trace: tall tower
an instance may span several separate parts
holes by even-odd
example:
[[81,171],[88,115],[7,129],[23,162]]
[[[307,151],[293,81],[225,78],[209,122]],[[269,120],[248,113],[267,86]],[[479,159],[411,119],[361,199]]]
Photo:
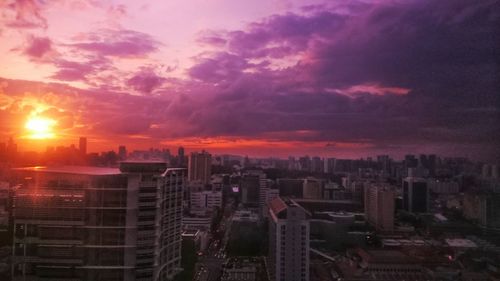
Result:
[[366,191],[364,192],[365,200],[365,211],[366,217],[368,222],[374,226],[377,230],[382,231],[392,231],[394,227],[395,196],[395,192],[391,187],[387,186],[382,186],[375,184],[370,184],[366,186]]
[[182,167],[185,165],[184,161],[185,163],[185,152],[183,147],[179,147],[178,150],[178,164],[181,168]]
[[409,171],[410,176],[405,178],[403,181],[403,209],[409,212],[418,213],[424,213],[428,212],[429,208],[429,189],[427,185],[427,181],[424,179],[411,176],[411,172]]
[[87,138],[85,137],[80,137],[79,140],[79,150],[82,155],[86,155],[87,153]]
[[188,177],[189,181],[195,181],[206,185],[210,183],[211,173],[211,165],[212,159],[210,154],[204,151],[200,153],[196,152],[191,153],[190,156],[188,166]]
[[305,210],[293,201],[288,199],[284,199],[277,197],[268,203],[269,211],[269,246],[268,269],[270,280],[275,281],[279,281],[283,280],[290,281],[309,281],[309,266],[310,262],[309,253],[309,240],[310,228],[308,219],[308,215]]

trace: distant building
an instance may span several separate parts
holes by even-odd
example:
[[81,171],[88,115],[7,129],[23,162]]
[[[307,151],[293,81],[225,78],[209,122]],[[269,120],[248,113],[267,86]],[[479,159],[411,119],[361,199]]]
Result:
[[189,159],[188,174],[188,178],[190,182],[200,182],[204,185],[210,184],[211,172],[212,158],[210,154],[204,151],[200,153],[196,152],[191,153]]
[[118,156],[121,161],[122,159],[122,161],[127,159],[127,151],[126,146],[122,145],[120,147],[119,145],[118,152]]
[[427,269],[420,265],[416,259],[407,255],[402,252],[393,250],[366,250],[359,248],[356,252],[351,254],[356,259],[338,261],[336,268],[340,280],[352,281],[365,280],[381,281],[394,280],[416,280],[420,281],[429,280],[433,280]]
[[430,190],[431,191],[436,194],[456,194],[460,192],[460,188],[458,183],[453,181],[443,181],[433,179],[429,179],[427,182],[428,186]]
[[316,156],[317,157],[313,157],[311,161],[311,172],[316,173],[323,173],[324,171],[324,163],[322,159],[321,158]]
[[465,194],[464,199],[463,207],[464,211],[464,216],[469,219],[474,220],[484,227],[494,229],[500,229],[500,193],[494,193],[490,192],[486,193],[472,193],[470,192]]
[[322,199],[322,187],[323,183],[321,180],[310,177],[307,178],[303,180],[303,198],[308,199]]
[[167,169],[165,163],[139,163],[123,162],[119,169],[73,166],[20,168],[15,170],[22,182],[15,191],[13,215],[14,227],[14,246],[12,268],[13,280],[170,280],[180,271],[182,192],[184,187],[185,173],[184,169]]
[[365,208],[366,220],[378,230],[380,231],[389,232],[393,231],[394,227],[395,198],[395,192],[391,187],[382,185],[375,184],[367,185],[367,189],[364,194],[365,196]]
[[291,200],[278,197],[269,202],[269,245],[268,268],[269,276],[271,281],[309,281],[309,265],[310,261],[309,252],[309,236],[310,228],[308,219],[308,215],[304,209]]
[[185,214],[182,218],[182,229],[201,230],[210,230],[212,219],[212,218],[213,217],[205,215]]
[[79,140],[79,150],[82,155],[86,155],[87,153],[87,138],[85,137],[80,137]]
[[257,265],[248,261],[237,261],[233,262],[229,262],[224,265],[223,275],[222,273],[221,281],[253,281],[257,280]]
[[254,174],[246,174],[241,178],[240,183],[241,203],[246,205],[255,207],[259,205],[260,195],[261,181],[261,176]]
[[279,178],[278,180],[277,178],[277,184],[279,191],[280,196],[285,197],[303,198],[303,184],[304,180],[302,179],[301,179],[300,179]]
[[183,147],[179,147],[178,150],[178,166],[182,167],[185,166],[185,151]]
[[0,180],[0,232],[4,232],[8,231],[9,223],[9,218],[10,198],[11,190],[10,186],[8,182],[1,182]]
[[418,213],[425,213],[429,211],[429,189],[426,180],[421,178],[416,178],[411,175],[403,180],[403,209],[409,212]]
[[191,213],[195,214],[204,215],[207,213],[211,213],[215,208],[222,208],[222,191],[199,191],[197,192],[190,192],[190,209]]

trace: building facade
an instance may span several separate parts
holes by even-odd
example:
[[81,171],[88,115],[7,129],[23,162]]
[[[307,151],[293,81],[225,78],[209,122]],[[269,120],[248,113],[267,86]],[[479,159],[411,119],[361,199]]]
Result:
[[309,254],[309,237],[310,229],[307,212],[295,202],[289,199],[284,199],[277,197],[268,203],[269,209],[269,244],[268,269],[270,281],[309,281],[309,265],[310,261]]
[[13,214],[14,232],[12,274],[15,280],[170,280],[180,270],[182,193],[185,175],[184,169],[167,169],[165,163],[122,163],[120,169],[73,166],[24,168],[15,170],[21,183],[14,192]]
[[421,178],[411,177],[406,177],[403,181],[403,209],[409,212],[416,213],[425,213],[429,211],[429,189],[426,180]]
[[211,170],[211,165],[212,159],[210,154],[204,151],[200,153],[196,152],[191,153],[189,158],[188,169],[188,178],[190,182],[199,182],[205,185],[210,184]]
[[394,227],[395,198],[395,192],[391,187],[387,186],[379,185],[375,184],[367,185],[367,189],[364,194],[365,196],[365,212],[367,221],[377,229],[376,230],[389,232],[393,231]]

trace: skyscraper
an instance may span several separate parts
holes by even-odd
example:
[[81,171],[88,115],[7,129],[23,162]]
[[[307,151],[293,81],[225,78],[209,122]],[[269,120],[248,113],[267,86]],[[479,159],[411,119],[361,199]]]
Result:
[[190,154],[188,169],[188,178],[190,182],[193,181],[199,182],[205,185],[210,183],[211,171],[211,164],[212,160],[210,154],[204,151],[200,152],[202,153],[194,152]]
[[181,168],[182,167],[185,165],[185,152],[183,147],[179,147],[178,150],[178,164]]
[[374,226],[377,230],[382,231],[392,231],[394,227],[395,195],[394,190],[389,186],[381,185],[372,183],[367,185],[365,193],[365,212],[367,221]]
[[120,147],[119,145],[118,152],[118,156],[121,161],[122,159],[122,161],[127,159],[127,151],[126,146],[122,145]]
[[420,213],[424,213],[428,212],[429,208],[429,189],[426,180],[422,178],[413,177],[409,171],[410,176],[403,180],[403,209],[409,212]]
[[309,239],[310,227],[306,211],[292,200],[278,197],[269,202],[269,246],[268,269],[270,280],[275,281],[309,281]]
[[182,193],[184,186],[185,169],[167,169],[164,163],[125,163],[121,164],[120,169],[70,166],[21,168],[16,171],[23,182],[15,192],[13,214],[14,227],[13,280],[37,280],[41,278],[57,280],[165,280],[173,278],[180,268]]
[[86,155],[87,153],[87,138],[85,137],[80,137],[79,140],[79,150],[82,155]]

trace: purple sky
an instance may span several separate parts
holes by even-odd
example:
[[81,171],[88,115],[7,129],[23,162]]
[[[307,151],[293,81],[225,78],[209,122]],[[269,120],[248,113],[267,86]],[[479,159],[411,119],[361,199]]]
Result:
[[[18,1],[0,1],[0,129],[0,141],[14,135],[24,148],[40,148],[50,144],[75,142],[76,136],[85,135],[92,140],[90,148],[95,150],[116,148],[119,143],[136,148],[183,145],[189,149],[206,149],[216,152],[282,156],[303,154],[345,157],[354,157],[378,154],[435,153],[498,160],[500,143],[499,47],[500,1],[429,0],[409,1],[286,1],[258,0],[124,1],[66,0],[48,1],[22,0]],[[45,116],[56,120],[58,137],[54,140],[41,142],[23,139],[23,125],[29,116]]]

